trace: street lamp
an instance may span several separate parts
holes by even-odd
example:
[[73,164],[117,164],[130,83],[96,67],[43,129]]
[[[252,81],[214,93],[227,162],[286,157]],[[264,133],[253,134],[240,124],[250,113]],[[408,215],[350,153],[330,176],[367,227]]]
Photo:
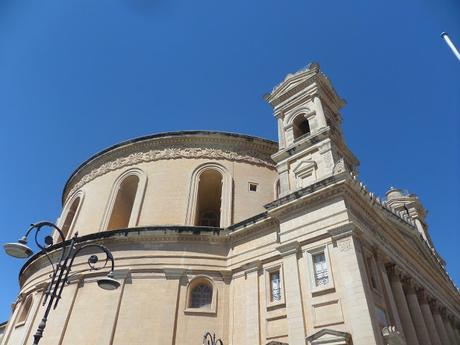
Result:
[[43,306],[48,302],[44,315],[34,336],[34,341],[33,345],[37,345],[42,337],[51,308],[55,309],[61,297],[62,291],[66,283],[69,283],[69,275],[75,258],[80,251],[87,248],[94,248],[102,251],[106,254],[104,264],[96,268],[96,264],[99,260],[98,255],[91,255],[87,261],[91,271],[105,268],[110,261],[110,270],[107,276],[97,281],[99,287],[106,290],[114,290],[121,286],[119,282],[113,278],[114,266],[114,259],[112,254],[109,249],[102,245],[96,244],[90,244],[79,246],[76,245],[78,237],[76,233],[67,246],[63,246],[60,258],[55,267],[48,253],[49,249],[53,244],[53,238],[49,235],[44,238],[45,245],[41,244],[37,236],[43,228],[54,228],[58,233],[63,243],[65,240],[63,232],[54,223],[44,221],[31,225],[23,237],[15,243],[8,243],[4,245],[5,252],[9,255],[18,258],[25,258],[30,257],[33,253],[32,249],[27,245],[27,239],[32,230],[35,230],[35,242],[50,263],[53,270],[50,281],[45,291],[45,297]]
[[210,332],[206,332],[204,336],[203,337],[203,345],[224,345],[222,340],[221,339],[217,339],[216,341],[216,337],[215,332],[212,336]]

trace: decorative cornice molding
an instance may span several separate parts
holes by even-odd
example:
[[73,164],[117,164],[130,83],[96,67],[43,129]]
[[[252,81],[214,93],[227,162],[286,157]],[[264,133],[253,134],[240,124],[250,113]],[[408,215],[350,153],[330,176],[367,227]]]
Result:
[[161,150],[152,150],[145,152],[136,152],[124,157],[117,158],[116,160],[105,163],[84,176],[65,194],[68,195],[73,193],[87,183],[102,175],[121,168],[141,163],[161,160],[184,159],[193,159],[204,158],[209,159],[239,161],[257,165],[262,165],[270,168],[274,168],[274,164],[267,159],[253,157],[250,154],[238,153],[227,150],[208,148],[166,148]]
[[262,262],[259,260],[255,260],[255,261],[245,264],[243,267],[245,275],[247,275],[251,273],[257,272],[261,269],[262,265]]
[[164,268],[163,271],[165,275],[166,279],[179,279],[184,276],[185,276],[186,270],[182,268]]
[[277,144],[258,138],[253,138],[234,134],[209,132],[201,134],[196,133],[173,136],[158,137],[127,143],[108,150],[91,158],[80,166],[69,179],[64,189],[63,196],[63,201],[77,190],[90,181],[111,171],[141,163],[162,160],[185,159],[193,159],[204,158],[214,160],[226,160],[244,162],[251,164],[264,166],[271,169],[276,168],[270,156],[277,151]]
[[299,242],[296,241],[288,243],[284,244],[283,244],[277,247],[276,249],[279,251],[280,255],[284,257],[284,256],[295,255],[299,252],[300,248],[300,246]]

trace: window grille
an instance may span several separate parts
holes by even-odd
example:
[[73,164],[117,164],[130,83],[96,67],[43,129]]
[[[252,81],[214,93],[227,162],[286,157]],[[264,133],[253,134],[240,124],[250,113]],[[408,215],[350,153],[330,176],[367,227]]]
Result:
[[315,285],[318,286],[327,285],[329,282],[329,278],[328,269],[324,252],[316,254],[311,258],[313,259],[314,271]]
[[199,226],[204,226],[217,227],[219,226],[218,221],[219,221],[217,213],[213,211],[207,211],[202,213]]
[[193,288],[191,295],[191,308],[210,308],[212,300],[212,289],[213,288],[208,285],[204,284],[201,284]]
[[277,302],[281,301],[281,288],[280,273],[281,272],[278,271],[270,273],[270,277],[271,295],[271,302]]

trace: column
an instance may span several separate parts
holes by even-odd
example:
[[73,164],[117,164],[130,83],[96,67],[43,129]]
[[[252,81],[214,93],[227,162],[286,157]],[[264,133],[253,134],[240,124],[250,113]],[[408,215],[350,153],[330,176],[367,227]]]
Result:
[[404,336],[404,332],[393,293],[391,289],[390,281],[384,264],[382,254],[377,253],[376,261],[379,272],[382,279],[384,290],[386,303],[389,309],[390,315],[390,319],[392,323],[396,328],[399,333]]
[[401,273],[398,268],[394,265],[393,265],[388,268],[388,274],[390,278],[390,283],[393,294],[398,310],[405,337],[407,341],[408,345],[420,345],[417,337],[410,313],[400,278]]
[[458,321],[454,323],[454,329],[457,339],[458,344],[460,344],[460,334],[459,323]]
[[440,309],[438,304],[434,300],[430,302],[430,305],[433,317],[438,334],[441,340],[442,345],[449,345],[450,343],[444,325],[440,312]]
[[247,265],[246,266],[245,274],[246,282],[245,286],[246,288],[246,344],[260,344],[260,331],[259,308],[259,272],[261,265],[260,261],[258,260]]
[[432,345],[442,345],[442,343],[438,333],[428,301],[428,298],[424,290],[418,290],[418,296],[420,307],[431,341]]
[[287,244],[282,245],[277,248],[283,258],[283,265],[285,285],[285,291],[286,307],[288,327],[288,341],[289,345],[305,345],[305,339],[306,335],[301,294],[299,276],[297,255],[300,246],[298,242],[292,242]]
[[444,319],[444,323],[448,336],[448,337],[450,340],[451,344],[457,344],[457,342],[455,338],[454,332],[451,325],[450,321],[450,317],[447,315],[445,315]]
[[410,279],[406,279],[405,284],[406,297],[409,309],[419,342],[420,345],[432,345],[423,316],[418,300],[417,295],[415,289],[413,280],[409,278]]

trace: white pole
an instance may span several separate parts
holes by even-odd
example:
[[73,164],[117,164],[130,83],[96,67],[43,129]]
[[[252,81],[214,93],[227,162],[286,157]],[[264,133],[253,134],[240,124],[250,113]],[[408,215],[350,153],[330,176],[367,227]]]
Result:
[[441,33],[441,37],[442,37],[453,52],[455,56],[456,56],[459,61],[460,59],[460,53],[457,49],[453,42],[452,42],[450,38],[446,32],[442,32],[444,33]]

